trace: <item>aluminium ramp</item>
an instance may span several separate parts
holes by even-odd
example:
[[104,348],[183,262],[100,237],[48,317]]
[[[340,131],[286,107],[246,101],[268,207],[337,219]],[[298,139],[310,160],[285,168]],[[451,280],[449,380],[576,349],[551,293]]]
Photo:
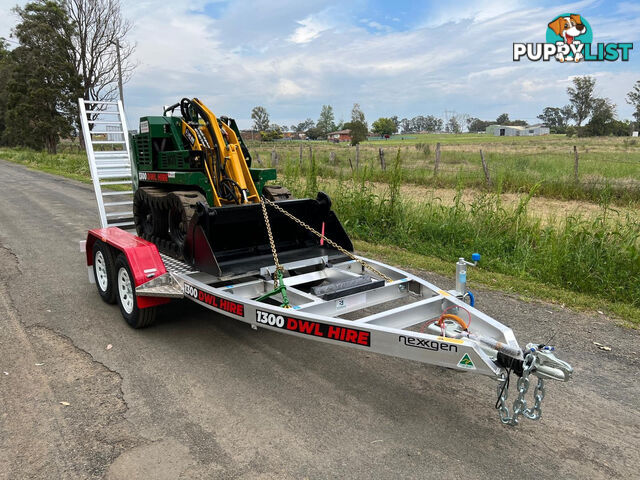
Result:
[[102,228],[117,227],[127,230],[135,229],[133,217],[133,194],[132,175],[128,131],[122,102],[98,101],[88,100],[80,98],[78,102],[80,111],[80,121],[100,218]]

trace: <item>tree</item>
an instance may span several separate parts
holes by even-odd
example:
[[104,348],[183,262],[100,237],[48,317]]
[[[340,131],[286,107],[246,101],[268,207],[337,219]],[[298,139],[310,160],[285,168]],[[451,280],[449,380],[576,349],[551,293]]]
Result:
[[343,129],[347,129],[350,131],[351,141],[351,145],[355,146],[367,138],[368,131],[363,123],[359,121],[354,122],[348,122],[343,125]]
[[451,133],[458,134],[462,132],[462,129],[460,123],[457,118],[456,116],[452,116],[447,123],[446,128],[446,132]]
[[477,133],[481,132],[485,132],[488,126],[495,123],[491,121],[483,121],[475,117],[467,118],[467,128],[469,132]]
[[72,48],[76,72],[81,76],[83,88],[83,98],[90,100],[110,100],[117,97],[118,89],[118,74],[116,48],[119,44],[123,84],[129,80],[136,65],[131,61],[135,48],[126,38],[132,27],[132,23],[122,17],[120,0],[63,0],[63,4],[68,16],[75,25],[75,30],[72,36]]
[[365,117],[364,113],[360,107],[359,103],[354,103],[351,113],[351,122],[359,122],[363,124],[368,131],[368,126]]
[[565,127],[564,121],[564,117],[560,108],[554,107],[545,107],[542,113],[536,117],[541,120],[545,126],[552,128],[561,127]]
[[591,114],[591,118],[589,122],[585,127],[585,134],[589,136],[604,136],[612,133],[612,123],[614,122],[616,114],[616,106],[609,98],[594,98],[592,102]]
[[316,127],[321,131],[321,135],[326,135],[331,132],[335,130],[335,120],[332,106],[328,105],[323,105],[321,111],[319,119],[316,123]]
[[510,122],[508,113],[503,113],[497,117],[496,122],[499,125],[506,125]]
[[39,0],[14,9],[20,21],[12,33],[20,43],[11,53],[14,63],[11,75],[7,82],[8,95],[7,99],[6,126],[3,136],[6,142],[13,145],[22,145],[37,149],[45,147],[49,153],[56,153],[58,143],[61,137],[71,135],[77,115],[77,97],[81,95],[81,81],[74,68],[72,40],[73,27],[67,15],[58,2],[45,0]]
[[428,132],[433,133],[442,131],[443,127],[443,120],[432,115],[427,115],[424,119],[424,125],[422,129]]
[[271,124],[267,130],[260,130],[261,141],[271,141],[283,138],[283,134],[280,126],[276,124]]
[[409,133],[411,130],[411,123],[409,119],[405,118],[404,118],[400,120],[399,125],[400,129],[402,133]]
[[591,113],[594,107],[594,91],[596,82],[594,78],[589,76],[584,76],[582,77],[575,77],[573,80],[573,86],[569,86],[567,89],[567,93],[573,110],[573,114],[578,127],[580,127],[583,121],[587,119]]
[[400,125],[400,121],[397,116],[394,116],[390,117],[390,118],[393,123],[394,123],[395,127],[395,132],[398,132]]
[[253,125],[255,131],[268,131],[270,123],[269,116],[267,110],[261,106],[257,106],[252,109],[251,116],[254,123]]
[[627,97],[626,99],[627,103],[634,106],[634,112],[632,115],[635,119],[637,123],[640,123],[640,79],[634,85],[631,91],[627,93]]
[[0,143],[1,145],[3,133],[5,129],[5,119],[8,97],[8,90],[7,85],[11,75],[12,58],[9,51],[8,51],[6,42],[0,37]]
[[545,107],[542,113],[536,117],[540,119],[545,126],[549,127],[552,133],[565,133],[566,131],[567,123],[572,113],[571,111],[567,112],[563,111],[566,107],[561,108],[555,107]]
[[297,133],[301,133],[306,131],[314,127],[315,126],[315,122],[309,118],[308,117],[305,121],[301,122],[296,125],[291,125],[291,130]]
[[323,134],[322,130],[320,128],[316,127],[312,127],[305,131],[305,135],[311,140],[315,140],[322,136]]
[[569,122],[574,116],[573,107],[570,105],[565,105],[565,106],[561,108],[561,114],[563,118],[563,122],[565,126],[568,126]]
[[386,135],[390,135],[397,132],[397,127],[395,123],[391,118],[386,118],[382,117],[372,123],[372,131],[376,134],[382,136]]
[[345,123],[344,128],[350,130],[351,142],[352,145],[356,145],[365,140],[366,140],[368,133],[368,127],[363,113],[358,103],[354,103],[351,114],[351,122]]

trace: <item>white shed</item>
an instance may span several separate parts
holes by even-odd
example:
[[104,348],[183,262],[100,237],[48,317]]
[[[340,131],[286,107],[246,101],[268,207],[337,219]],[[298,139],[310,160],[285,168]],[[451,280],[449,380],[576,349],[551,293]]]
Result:
[[491,125],[486,128],[486,133],[496,136],[533,136],[546,135],[550,133],[550,129],[540,124],[528,126],[525,127],[521,126],[497,125]]

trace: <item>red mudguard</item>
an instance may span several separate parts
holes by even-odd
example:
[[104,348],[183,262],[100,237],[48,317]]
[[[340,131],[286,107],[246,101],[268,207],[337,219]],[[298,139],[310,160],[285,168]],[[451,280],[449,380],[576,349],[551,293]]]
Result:
[[[92,267],[93,263],[92,249],[95,241],[99,239],[125,255],[127,259],[136,287],[166,273],[166,269],[157,248],[154,244],[116,227],[93,229],[88,232],[86,244],[86,251],[87,265]],[[137,304],[141,309],[167,303],[171,300],[167,298],[146,297],[137,296]],[[156,270],[151,278],[147,276],[152,269]]]

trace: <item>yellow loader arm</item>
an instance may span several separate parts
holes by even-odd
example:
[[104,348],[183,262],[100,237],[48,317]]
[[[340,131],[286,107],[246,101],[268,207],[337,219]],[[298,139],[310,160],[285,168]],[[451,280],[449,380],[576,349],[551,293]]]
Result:
[[181,111],[183,116],[182,129],[182,135],[190,141],[192,150],[199,150],[203,152],[205,160],[205,169],[212,187],[215,207],[230,204],[260,203],[260,199],[251,175],[239,141],[234,131],[227,125],[221,121],[198,99],[189,100],[185,99],[181,102]]

